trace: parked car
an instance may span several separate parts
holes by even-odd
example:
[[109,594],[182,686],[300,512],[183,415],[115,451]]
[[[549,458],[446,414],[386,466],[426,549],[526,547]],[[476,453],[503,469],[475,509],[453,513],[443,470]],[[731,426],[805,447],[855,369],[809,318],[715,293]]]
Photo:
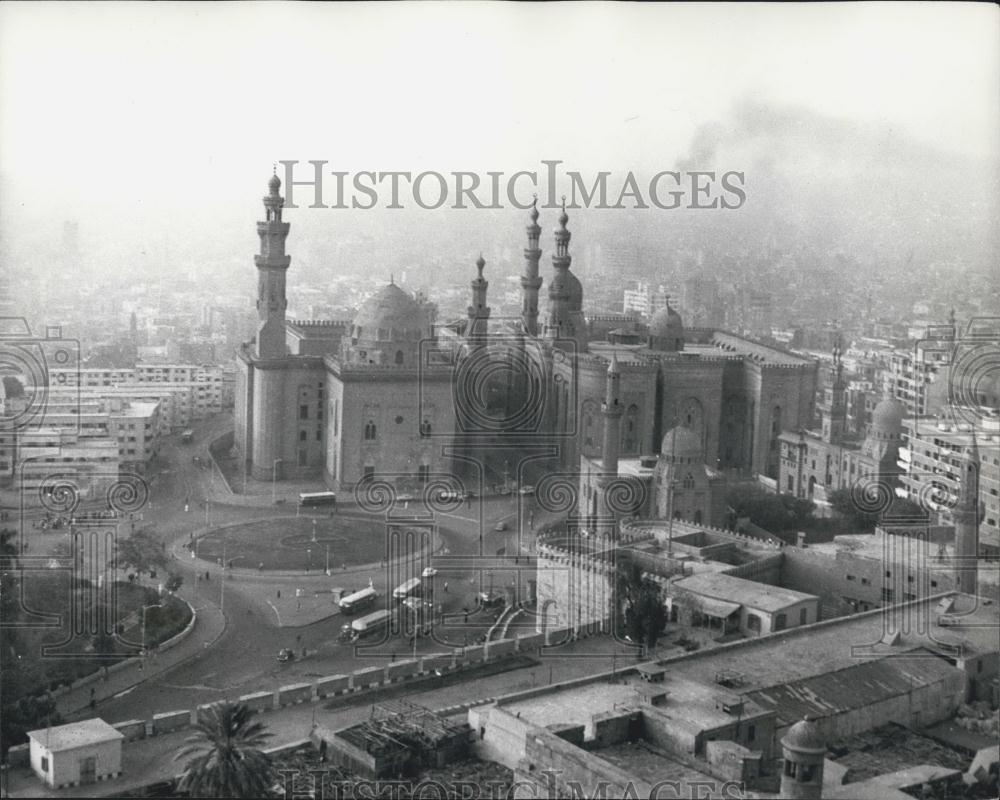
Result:
[[284,648],[279,651],[277,657],[277,661],[281,663],[285,663],[293,661],[295,657],[294,651],[290,648]]
[[494,531],[498,532],[502,532],[507,531],[508,527],[506,521],[499,521],[494,527]]
[[535,495],[535,487],[532,485],[523,485],[519,490],[519,494],[526,496]]

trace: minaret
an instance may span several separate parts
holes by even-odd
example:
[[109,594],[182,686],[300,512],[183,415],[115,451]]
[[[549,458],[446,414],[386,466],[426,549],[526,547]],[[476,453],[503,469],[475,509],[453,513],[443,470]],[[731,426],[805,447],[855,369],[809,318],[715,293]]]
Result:
[[546,331],[550,339],[568,335],[565,327],[568,319],[570,296],[569,270],[571,262],[568,247],[571,235],[567,228],[568,217],[564,203],[559,219],[559,227],[555,230],[556,250],[552,257],[555,274],[549,285],[549,317]]
[[468,316],[467,339],[470,345],[476,348],[486,346],[488,339],[488,321],[491,311],[490,307],[486,305],[489,282],[483,278],[483,270],[486,263],[481,254],[476,262],[478,276],[471,281],[472,295],[472,303],[467,310]]
[[972,447],[965,450],[961,467],[962,471],[957,503],[952,515],[955,527],[954,556],[955,582],[956,590],[976,596],[978,588],[977,574],[979,511],[979,472],[980,460],[974,433]]
[[290,264],[290,256],[285,255],[285,243],[290,226],[281,219],[284,200],[279,193],[281,182],[275,173],[268,182],[269,192],[263,199],[265,210],[265,220],[257,222],[257,230],[261,241],[260,252],[254,259],[258,272],[258,297],[257,301],[258,321],[255,350],[257,358],[279,358],[286,355],[285,332],[285,315],[287,304],[285,290],[286,272]]
[[847,425],[846,383],[843,376],[841,342],[839,336],[833,348],[834,378],[831,386],[825,390],[822,410],[823,424],[823,437],[824,441],[838,445],[844,441]]
[[530,223],[527,227],[528,246],[524,249],[525,269],[520,281],[522,289],[522,323],[524,330],[530,335],[535,337],[538,333],[538,294],[543,280],[539,275],[539,263],[541,252],[539,245],[539,238],[541,229],[537,223],[539,215],[536,196],[529,213]]
[[613,353],[607,373],[606,384],[606,395],[602,410],[605,422],[602,451],[602,474],[616,479],[618,472],[619,453],[620,445],[620,423],[623,413],[623,409],[620,399],[620,371],[616,355]]

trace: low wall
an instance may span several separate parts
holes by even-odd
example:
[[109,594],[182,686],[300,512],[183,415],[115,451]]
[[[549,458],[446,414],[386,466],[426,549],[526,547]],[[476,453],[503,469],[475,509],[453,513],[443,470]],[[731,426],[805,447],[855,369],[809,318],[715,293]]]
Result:
[[333,696],[343,693],[349,689],[351,679],[349,675],[334,675],[318,679],[315,683],[317,697],[321,698]]
[[191,726],[191,710],[183,710],[181,711],[175,711],[158,713],[153,715],[153,735],[157,735],[174,731]]
[[252,710],[257,711],[271,710],[276,707],[275,696],[275,692],[262,691],[245,695],[239,697],[239,702],[244,704]]
[[281,687],[276,691],[277,699],[277,706],[282,707],[298,704],[311,701],[313,694],[313,683],[301,683]]
[[131,720],[113,724],[114,728],[123,734],[125,743],[145,738],[146,735],[147,725],[145,720]]

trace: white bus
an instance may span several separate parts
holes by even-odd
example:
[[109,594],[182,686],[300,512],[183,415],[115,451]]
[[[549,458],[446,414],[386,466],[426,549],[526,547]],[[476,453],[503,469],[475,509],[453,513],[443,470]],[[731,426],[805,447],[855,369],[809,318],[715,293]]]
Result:
[[418,578],[411,578],[398,586],[393,592],[393,598],[397,601],[401,601],[408,597],[420,594],[421,586],[421,580]]
[[373,587],[368,587],[348,595],[340,599],[338,606],[343,614],[353,614],[364,610],[374,605],[379,596],[378,592]]
[[364,616],[342,626],[339,638],[343,642],[356,641],[361,638],[380,632],[388,626],[392,618],[392,612],[383,609]]
[[299,507],[310,507],[328,505],[336,505],[336,494],[333,492],[328,492],[306,493],[299,493]]

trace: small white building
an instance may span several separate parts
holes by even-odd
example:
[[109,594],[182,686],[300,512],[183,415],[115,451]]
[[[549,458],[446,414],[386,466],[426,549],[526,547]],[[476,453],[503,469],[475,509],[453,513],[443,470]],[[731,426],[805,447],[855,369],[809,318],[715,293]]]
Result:
[[[751,637],[763,635],[802,625],[812,624],[818,620],[819,600],[816,596],[719,573],[699,573],[672,583],[673,595],[684,594],[692,596],[701,615],[715,621],[724,634],[737,630],[745,636]],[[683,624],[691,624],[690,619],[679,619]]]
[[123,734],[100,718],[86,720],[29,732],[31,767],[44,783],[55,788],[88,784],[121,776]]

